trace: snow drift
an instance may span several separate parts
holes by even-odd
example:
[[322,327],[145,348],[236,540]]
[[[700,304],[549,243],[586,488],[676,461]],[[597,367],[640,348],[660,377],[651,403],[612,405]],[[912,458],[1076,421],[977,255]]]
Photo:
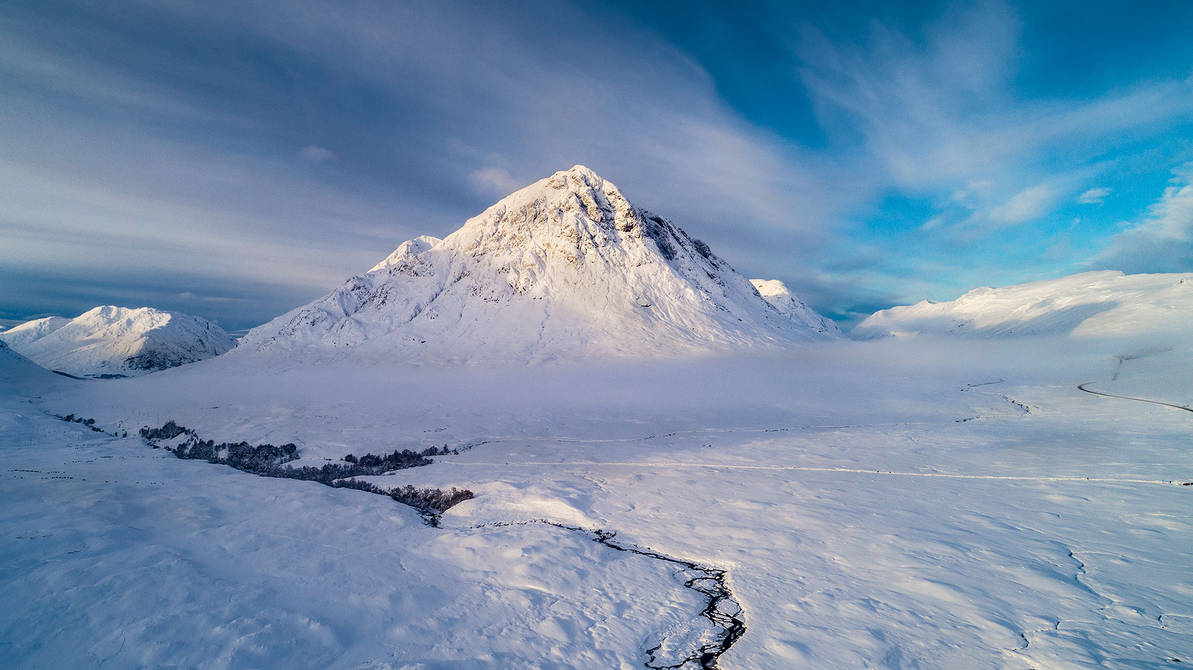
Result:
[[1186,335],[1193,326],[1193,274],[1147,274],[1127,275],[1113,270],[1077,274],[1063,278],[999,288],[979,287],[952,301],[936,303],[929,301],[879,311],[862,321],[850,334],[859,339],[926,334],[965,335],[995,337],[1041,335],[1065,335],[1088,338],[1134,336]]
[[581,165],[531,184],[498,202],[445,238],[421,237],[404,243],[366,274],[352,277],[329,295],[279,317],[247,334],[239,353],[307,351],[304,361],[352,349],[354,357],[370,351],[374,357],[411,362],[532,362],[609,357],[671,357],[678,354],[763,348],[833,337],[834,329],[795,298],[785,313],[762,297],[752,284],[706,246],[666,219],[632,205],[615,186]]
[[48,317],[27,322],[1,333],[0,337],[9,347],[45,368],[79,376],[132,376],[203,360],[223,353],[235,346],[235,340],[218,326],[198,317],[144,307],[136,309],[101,305],[73,319]]

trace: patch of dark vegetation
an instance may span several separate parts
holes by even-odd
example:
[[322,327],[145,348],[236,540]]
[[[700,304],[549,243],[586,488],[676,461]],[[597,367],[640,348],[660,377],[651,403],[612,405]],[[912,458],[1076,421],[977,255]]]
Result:
[[177,425],[173,420],[168,420],[161,428],[153,429],[144,426],[140,431],[141,436],[148,440],[169,440],[185,433],[194,436],[194,432]]
[[474,498],[474,493],[468,490],[452,487],[446,490],[437,488],[422,489],[409,485],[388,489],[357,479],[339,479],[324,483],[335,488],[347,488],[387,496],[398,502],[414,508],[418,511],[428,525],[438,527],[441,514],[458,503]]
[[[247,442],[215,444],[212,440],[196,440],[187,441],[171,450],[178,458],[205,460],[209,462],[230,465],[235,468],[256,474],[271,474],[285,463],[297,459],[297,446],[291,443],[279,446],[269,444],[251,445]],[[316,476],[310,476],[303,479],[316,479]]]
[[408,450],[395,451],[389,454],[379,456],[369,453],[359,457],[352,454],[347,455],[342,459],[347,463],[369,468],[380,468],[384,471],[429,464],[425,457],[441,455],[458,455],[459,450],[449,449],[446,444],[441,447],[431,447],[420,452],[415,452]]
[[64,416],[60,415],[53,415],[56,417],[66,422],[77,423],[86,426],[95,432],[103,432],[103,430],[95,425],[95,420],[92,418],[77,417],[73,414],[69,414]]
[[1017,400],[1007,395],[1002,395],[1003,399],[1005,400],[1025,414],[1030,414],[1031,410],[1028,405]]
[[164,446],[179,458],[205,460],[210,463],[227,465],[259,476],[314,481],[336,488],[349,488],[387,496],[419,511],[429,525],[438,527],[440,514],[456,504],[474,497],[473,492],[453,487],[447,490],[436,488],[420,489],[410,486],[386,489],[353,477],[379,475],[392,471],[432,464],[429,456],[458,454],[458,450],[441,447],[432,447],[422,451],[398,450],[380,456],[369,453],[359,457],[349,454],[340,462],[330,462],[317,467],[308,465],[297,467],[286,465],[299,458],[296,445],[289,443],[278,446],[270,444],[251,445],[247,442],[231,443],[200,439],[196,432],[169,420],[160,428],[143,427],[139,433],[153,448],[162,448],[159,442],[183,438],[175,446]]
[[440,514],[459,503],[476,497],[470,490],[452,487],[446,490],[438,488],[419,489],[411,485],[392,489],[382,492],[398,502],[412,507],[420,512],[429,525],[438,527]]

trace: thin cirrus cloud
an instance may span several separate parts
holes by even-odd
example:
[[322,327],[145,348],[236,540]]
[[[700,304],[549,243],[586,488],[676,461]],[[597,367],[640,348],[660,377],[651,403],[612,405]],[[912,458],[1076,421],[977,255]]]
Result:
[[[894,204],[869,214],[850,243],[855,247],[873,245],[874,223],[882,224],[882,245],[902,252],[882,255],[866,273],[878,275],[896,302],[952,298],[975,285],[1007,283],[1054,276],[1086,267],[1108,222],[1072,229],[1074,215],[1065,209],[1076,193],[1079,203],[1100,202],[1110,193],[1088,183],[1125,173],[1146,172],[1157,159],[1156,146],[1181,146],[1164,140],[1193,119],[1193,89],[1189,80],[1146,77],[1077,99],[1052,99],[1038,92],[1028,95],[1017,87],[1027,40],[1024,22],[1016,8],[1002,3],[983,3],[970,8],[954,8],[916,34],[877,22],[849,41],[829,38],[814,26],[803,25],[797,55],[799,78],[808,91],[823,126],[837,142],[838,152],[883,192],[901,194]],[[1058,249],[1062,237],[1071,251],[1065,257],[1038,253],[1041,248]],[[907,220],[901,234],[891,235],[892,222]],[[1141,252],[1132,267],[1148,267],[1147,254]],[[923,282],[930,268],[941,273],[937,281]]]
[[298,151],[298,157],[305,161],[313,163],[325,163],[337,159],[336,154],[327,148],[315,145],[306,145]]
[[[1107,138],[1117,131],[1163,125],[1174,117],[1193,114],[1193,91],[1186,81],[1150,82],[1077,102],[1017,98],[1010,84],[1017,67],[1019,22],[1007,6],[989,3],[982,8],[929,27],[927,39],[920,43],[890,29],[876,28],[864,46],[835,44],[812,30],[806,34],[801,54],[800,76],[813,96],[826,127],[838,127],[847,119],[843,133],[860,135],[863,150],[876,157],[885,183],[925,192],[965,190],[968,184],[983,183],[991,187],[969,193],[977,197],[971,208],[1006,223],[1039,214],[1050,189],[1040,183],[1067,176],[1073,165],[1086,166],[1109,148]],[[1061,165],[1050,159],[1051,152],[1062,149],[1066,159]]]
[[1107,187],[1095,187],[1085,191],[1078,196],[1077,201],[1080,204],[1102,204],[1108,195],[1109,196],[1112,190]]
[[487,167],[475,171],[469,174],[469,180],[479,191],[487,195],[500,197],[511,192],[524,185],[512,176],[505,169],[494,167]]
[[1016,194],[1004,203],[991,209],[989,213],[990,220],[1000,224],[1011,225],[1023,223],[1042,216],[1050,212],[1058,198],[1056,190],[1051,184],[1040,184],[1024,190]]

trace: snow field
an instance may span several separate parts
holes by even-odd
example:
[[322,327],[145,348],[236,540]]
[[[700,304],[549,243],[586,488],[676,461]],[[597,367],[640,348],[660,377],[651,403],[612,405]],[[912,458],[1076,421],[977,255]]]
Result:
[[[447,511],[441,532],[417,526],[416,516],[380,496],[253,476],[202,463],[178,461],[128,440],[110,446],[171,472],[154,480],[182,482],[184,505],[163,489],[153,508],[173,508],[173,526],[226,534],[228,561],[247,555],[280,572],[276,554],[353,573],[321,587],[309,566],[307,598],[349,629],[341,596],[370,599],[377,555],[398,557],[401,590],[415,582],[466,595],[394,595],[378,616],[394,621],[432,601],[438,624],[414,624],[419,644],[387,628],[371,642],[335,642],[368,667],[400,661],[442,668],[456,661],[552,667],[640,667],[654,643],[700,637],[702,601],[672,568],[601,547],[585,534],[548,526],[539,521],[617,532],[617,541],[726,570],[728,584],[743,610],[748,632],[719,659],[721,668],[818,667],[1026,668],[1153,667],[1182,660],[1193,646],[1193,523],[1187,513],[1193,482],[1189,412],[1080,392],[1077,383],[1177,399],[1188,389],[1179,373],[1193,360],[1187,348],[1159,351],[1118,363],[1132,341],[917,341],[822,344],[782,356],[564,368],[438,370],[325,367],[232,370],[217,360],[136,380],[71,383],[40,401],[54,412],[71,408],[111,429],[174,419],[215,440],[297,441],[307,460],[445,444],[463,449],[426,466],[368,479],[381,486],[468,487],[478,496]],[[211,623],[268,607],[271,596],[230,598],[240,610],[211,614]],[[252,509],[241,536],[227,528],[241,496]],[[526,592],[499,607],[474,594]],[[148,522],[139,518],[103,526],[101,535]],[[176,540],[194,552],[219,543]],[[179,578],[205,583],[206,567]],[[250,529],[278,528],[283,541]],[[105,628],[96,623],[84,637],[101,638]],[[79,533],[92,522],[70,513]],[[48,509],[65,489],[33,507]],[[323,622],[313,604],[302,616]],[[260,649],[278,644],[264,632]],[[149,495],[130,483],[129,496]]]

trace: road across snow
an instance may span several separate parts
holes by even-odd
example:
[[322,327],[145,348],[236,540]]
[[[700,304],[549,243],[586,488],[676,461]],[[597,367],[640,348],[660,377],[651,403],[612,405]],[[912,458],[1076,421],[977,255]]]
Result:
[[589,467],[594,466],[651,469],[662,467],[671,468],[705,468],[719,470],[748,470],[814,472],[825,472],[883,476],[991,480],[1054,482],[1076,482],[1155,485],[1186,485],[1181,481],[1168,480],[1068,476],[1026,476],[929,472],[905,472],[871,469],[832,467],[750,465],[715,463],[673,463],[586,461],[501,463],[473,461],[460,461],[455,466],[506,467]]

